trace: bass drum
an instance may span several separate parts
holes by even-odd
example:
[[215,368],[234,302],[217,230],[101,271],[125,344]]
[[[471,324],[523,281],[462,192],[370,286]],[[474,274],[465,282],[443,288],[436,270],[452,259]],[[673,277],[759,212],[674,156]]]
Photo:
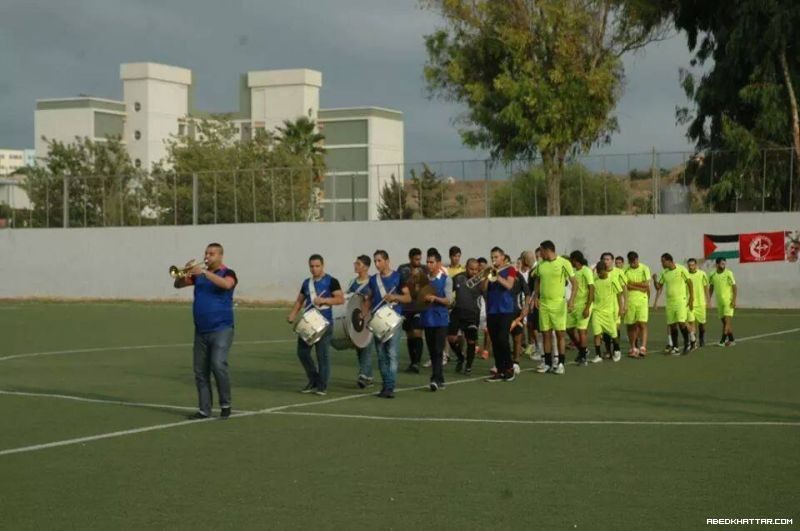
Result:
[[331,346],[337,350],[346,350],[367,347],[373,337],[366,325],[366,319],[362,312],[363,296],[358,294],[348,294],[344,305],[333,306],[333,335]]

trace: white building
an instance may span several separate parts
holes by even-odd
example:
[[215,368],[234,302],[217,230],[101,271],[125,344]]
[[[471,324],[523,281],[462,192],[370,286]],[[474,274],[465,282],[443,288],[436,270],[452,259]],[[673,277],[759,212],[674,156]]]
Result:
[[0,177],[4,177],[9,176],[25,166],[26,166],[26,150],[0,149]]
[[31,205],[29,198],[22,185],[24,177],[20,175],[13,175],[18,171],[28,165],[32,165],[33,155],[32,157],[33,150],[24,150],[0,149],[0,204],[7,205],[17,209],[30,209]]
[[[250,71],[240,78],[239,111],[232,113],[242,140],[248,140],[256,129],[273,130],[285,121],[305,116],[316,121],[326,137],[327,159],[330,174],[326,181],[323,204],[325,220],[376,219],[380,189],[390,177],[389,172],[377,172],[377,164],[402,164],[404,156],[402,112],[374,107],[324,110],[319,108],[319,92],[322,85],[322,73],[307,69]],[[87,137],[97,140],[113,135],[121,136],[135,166],[148,169],[166,156],[166,140],[191,131],[191,118],[200,115],[192,107],[192,72],[188,69],[154,63],[127,63],[120,66],[123,94],[123,101],[89,97],[37,100],[35,116],[36,158],[46,158],[47,146],[42,137],[71,143],[77,137]]]

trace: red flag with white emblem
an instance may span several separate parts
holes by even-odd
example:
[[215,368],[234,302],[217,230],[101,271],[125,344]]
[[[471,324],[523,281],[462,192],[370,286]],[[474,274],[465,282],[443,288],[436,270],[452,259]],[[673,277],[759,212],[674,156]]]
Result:
[[740,263],[746,263],[776,261],[785,261],[784,232],[761,232],[762,233],[739,234],[739,257]]

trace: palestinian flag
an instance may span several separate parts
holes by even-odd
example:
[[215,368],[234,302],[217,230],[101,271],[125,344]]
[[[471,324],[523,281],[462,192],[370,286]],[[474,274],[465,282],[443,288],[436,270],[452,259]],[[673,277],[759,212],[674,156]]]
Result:
[[713,260],[717,258],[731,259],[735,259],[739,258],[739,234],[723,235],[716,235],[704,234],[703,240],[704,258],[708,260]]

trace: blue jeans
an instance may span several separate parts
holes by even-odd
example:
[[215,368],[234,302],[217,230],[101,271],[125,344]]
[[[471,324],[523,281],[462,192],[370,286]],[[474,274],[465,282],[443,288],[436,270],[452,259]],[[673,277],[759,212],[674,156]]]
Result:
[[[306,373],[309,382],[319,390],[323,391],[327,390],[330,374],[330,345],[333,334],[332,328],[329,328],[325,334],[317,343],[311,346],[307,345],[302,339],[298,338],[297,349],[297,355]],[[317,363],[316,365],[311,355],[311,350],[313,346],[315,348],[317,357]]]
[[372,378],[372,354],[373,346],[371,341],[368,346],[364,348],[357,348],[356,350],[359,369],[359,375],[363,375],[369,378]]
[[398,347],[401,335],[398,331],[391,339],[382,344],[379,340],[374,339],[374,345],[377,352],[378,363],[383,382],[383,390],[394,391],[396,383],[396,379],[398,364]]
[[193,352],[193,366],[196,385],[198,393],[199,411],[207,416],[211,416],[212,403],[213,399],[211,385],[211,373],[213,373],[217,386],[219,398],[219,404],[221,408],[231,408],[231,388],[227,358],[233,339],[234,329],[230,327],[215,332],[205,333],[195,332]]

